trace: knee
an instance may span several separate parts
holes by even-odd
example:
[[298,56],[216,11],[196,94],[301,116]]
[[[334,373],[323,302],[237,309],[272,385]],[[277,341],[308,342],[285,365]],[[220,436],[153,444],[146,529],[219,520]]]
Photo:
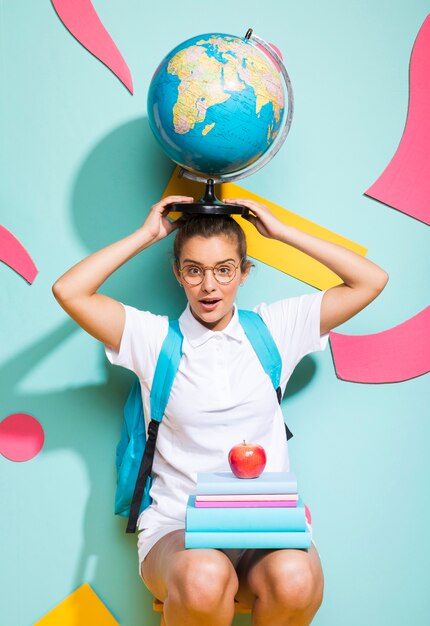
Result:
[[284,562],[273,563],[272,567],[268,567],[264,579],[260,587],[259,597],[275,605],[280,609],[291,611],[302,611],[313,607],[316,611],[322,603],[323,597],[323,581],[322,572],[314,573],[308,563],[299,559],[297,561],[291,560]]
[[181,555],[190,558],[178,558],[172,565],[168,583],[168,595],[170,602],[178,603],[181,607],[193,612],[202,613],[209,613],[229,598],[233,604],[238,587],[238,581],[234,571],[224,560],[222,556],[216,554],[210,557],[193,554]]

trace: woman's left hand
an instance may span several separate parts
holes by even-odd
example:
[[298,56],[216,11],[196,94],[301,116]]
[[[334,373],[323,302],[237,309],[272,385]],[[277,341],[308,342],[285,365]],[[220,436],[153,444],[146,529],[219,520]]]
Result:
[[268,207],[260,203],[247,199],[239,198],[237,199],[223,199],[224,202],[234,204],[242,205],[248,208],[250,213],[243,214],[242,217],[254,225],[254,226],[260,234],[268,238],[279,239],[283,228],[286,226],[272,214]]

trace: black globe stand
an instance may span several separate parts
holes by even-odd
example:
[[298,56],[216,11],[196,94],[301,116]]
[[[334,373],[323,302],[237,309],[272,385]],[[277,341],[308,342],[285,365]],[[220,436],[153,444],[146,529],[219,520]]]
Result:
[[170,212],[182,212],[183,214],[214,215],[224,215],[239,214],[243,216],[247,215],[249,211],[247,207],[240,205],[224,203],[216,197],[214,189],[214,179],[208,179],[206,185],[205,193],[199,201],[190,203],[184,202],[177,202],[169,204],[166,208]]

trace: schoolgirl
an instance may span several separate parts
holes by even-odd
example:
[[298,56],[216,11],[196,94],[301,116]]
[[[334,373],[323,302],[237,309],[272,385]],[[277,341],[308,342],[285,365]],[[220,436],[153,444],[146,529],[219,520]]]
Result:
[[[323,572],[314,542],[310,549],[246,550],[184,549],[184,522],[187,497],[194,491],[197,471],[229,470],[227,456],[231,447],[244,439],[262,444],[267,454],[267,471],[288,471],[289,463],[283,418],[274,390],[239,322],[235,301],[239,287],[248,279],[252,265],[247,258],[245,234],[237,222],[228,216],[195,216],[173,223],[165,216],[168,203],[194,200],[184,196],[170,196],[153,205],[143,225],[130,235],[85,258],[60,277],[53,286],[53,294],[68,314],[85,330],[104,344],[109,362],[133,370],[139,377],[146,419],[150,418],[149,395],[157,359],[168,328],[168,319],[124,304],[96,292],[109,276],[130,259],[176,230],[173,270],[188,302],[179,322],[184,337],[181,361],[159,430],[153,466],[152,503],[138,519],[139,572],[148,589],[163,602],[167,626],[226,626],[232,623],[235,598],[252,607],[254,626],[303,626],[310,624],[323,599]],[[294,368],[305,355],[325,348],[329,331],[352,317],[378,296],[388,280],[386,272],[372,262],[351,251],[280,222],[266,206],[246,199],[228,200],[248,207],[248,219],[261,235],[297,248],[327,266],[342,279],[343,284],[321,292],[259,304],[255,308],[270,330],[282,358],[281,388],[283,392]]]

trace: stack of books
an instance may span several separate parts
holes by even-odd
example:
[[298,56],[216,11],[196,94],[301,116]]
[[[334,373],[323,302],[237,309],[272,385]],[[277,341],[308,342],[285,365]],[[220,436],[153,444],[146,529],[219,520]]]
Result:
[[214,473],[198,473],[196,494],[189,497],[186,512],[185,548],[207,547],[216,548],[309,548],[311,544],[311,537],[306,521],[305,506],[297,491],[297,480],[292,472],[265,472],[257,478],[249,479],[238,478],[231,472],[216,472]]

